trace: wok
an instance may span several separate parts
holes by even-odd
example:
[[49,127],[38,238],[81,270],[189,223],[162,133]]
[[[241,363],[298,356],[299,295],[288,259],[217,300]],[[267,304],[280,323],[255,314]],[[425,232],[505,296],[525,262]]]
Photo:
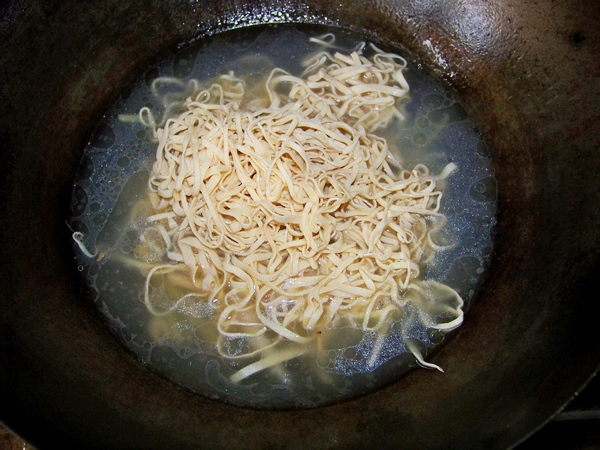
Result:
[[[114,0],[100,2],[15,0],[3,6],[0,27],[0,167],[1,175],[0,421],[42,449],[52,444],[78,448],[180,448],[184,447],[295,448],[317,447],[502,448],[514,445],[548,421],[593,375],[600,363],[600,342],[592,310],[600,267],[600,152],[600,63],[600,3],[593,1],[516,2],[495,0],[333,1],[324,0],[172,1],[145,2]],[[118,93],[161,56],[185,42],[226,29],[268,22],[324,23],[371,35],[383,43],[398,44],[450,84],[479,123],[491,150],[498,181],[499,220],[496,245],[488,278],[462,329],[433,360],[448,370],[442,375],[433,371],[417,371],[369,395],[324,408],[289,411],[259,411],[216,403],[177,387],[138,364],[107,331],[87,299],[74,263],[69,231],[65,224],[76,166],[93,127]]]

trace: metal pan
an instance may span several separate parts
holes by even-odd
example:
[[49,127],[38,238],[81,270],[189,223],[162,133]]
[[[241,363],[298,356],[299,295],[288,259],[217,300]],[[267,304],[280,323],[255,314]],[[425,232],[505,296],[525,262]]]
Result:
[[[548,421],[599,368],[600,346],[593,307],[600,268],[600,126],[599,4],[591,0],[534,2],[437,0],[371,1],[178,1],[135,2],[110,0],[99,2],[16,0],[3,6],[0,24],[0,228],[1,232],[0,319],[0,420],[39,448],[57,445],[85,448],[162,448],[201,447],[222,448],[374,448],[504,448],[515,444]],[[84,146],[100,116],[117,94],[162,54],[189,40],[230,28],[269,22],[325,23],[372,35],[384,43],[400,44],[451,85],[480,124],[492,152],[498,183],[499,220],[497,244],[488,281],[459,333],[434,359],[448,369],[445,375],[418,370],[373,394],[329,407],[294,411],[260,411],[219,404],[181,389],[140,366],[108,333],[86,299],[74,264],[69,233],[65,225],[73,179]]]

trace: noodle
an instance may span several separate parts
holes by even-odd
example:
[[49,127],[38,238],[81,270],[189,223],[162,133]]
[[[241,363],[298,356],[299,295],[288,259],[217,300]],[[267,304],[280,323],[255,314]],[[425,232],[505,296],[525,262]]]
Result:
[[[234,382],[304,353],[303,345],[312,341],[320,330],[341,321],[383,334],[393,314],[402,314],[409,302],[418,308],[436,302],[419,281],[420,263],[435,246],[429,233],[439,214],[442,193],[436,185],[456,168],[452,163],[436,177],[422,164],[409,171],[401,168],[388,151],[387,142],[373,133],[389,125],[392,118],[404,119],[397,105],[410,91],[403,73],[407,61],[397,55],[383,52],[372,45],[372,57],[362,55],[364,44],[349,54],[321,52],[304,61],[305,71],[300,77],[273,68],[266,82],[265,108],[244,108],[245,82],[231,73],[219,77],[207,88],[194,79],[188,83],[195,92],[183,101],[183,112],[159,125],[148,108],[141,109],[138,119],[152,130],[157,141],[156,159],[148,183],[153,210],[149,218],[162,242],[142,245],[161,253],[162,263],[147,271],[144,300],[153,315],[166,315],[186,300],[196,298],[212,307],[221,338],[244,338],[254,343],[254,348],[236,357],[255,359],[230,377]],[[189,275],[188,292],[163,312],[155,308],[152,278],[159,274],[169,277],[186,268]],[[454,296],[453,306],[440,305],[455,317],[446,323],[433,323],[429,314],[419,314],[419,319],[447,332],[462,324],[462,299],[447,286]],[[406,344],[422,366],[440,368],[425,362],[414,345]],[[382,344],[380,338],[368,364],[372,367]],[[183,83],[172,78],[153,82],[153,90],[161,83]],[[177,109],[169,99],[164,101],[167,108]],[[329,43],[328,35],[316,42]]]

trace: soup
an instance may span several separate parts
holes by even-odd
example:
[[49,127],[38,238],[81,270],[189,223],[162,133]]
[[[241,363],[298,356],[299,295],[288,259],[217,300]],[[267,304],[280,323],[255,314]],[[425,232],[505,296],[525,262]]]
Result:
[[[85,150],[74,191],[72,227],[78,246],[79,267],[112,330],[142,363],[192,391],[237,405],[268,408],[313,407],[359,395],[390,381],[416,366],[438,367],[424,360],[462,320],[463,302],[468,307],[490,255],[495,212],[495,184],[486,147],[473,122],[445,88],[399,56],[389,54],[355,36],[299,27],[250,28],[221,35],[184,50],[150,71],[110,109]],[[389,68],[396,78],[362,103],[307,101],[315,91],[332,96],[332,76],[353,80],[358,69],[366,84]],[[213,143],[240,140],[253,129],[254,148],[244,144],[243,160],[236,161],[237,179],[221,175],[217,159],[202,165]],[[165,148],[181,153],[182,129],[201,128],[210,122],[215,126],[189,138],[199,140],[186,166]],[[211,193],[189,182],[190,194],[181,195],[185,171],[214,170]],[[408,222],[415,222],[403,244],[389,232],[394,226],[382,222],[392,215],[399,224],[401,212]],[[218,185],[226,198],[218,215],[208,201]],[[315,192],[332,193],[326,208],[316,208]],[[269,157],[275,137],[287,145],[273,161]],[[287,192],[286,201],[264,200],[272,191]],[[262,177],[263,196],[247,188]],[[204,213],[190,217],[188,199]],[[354,189],[343,202],[332,207],[344,190]],[[289,132],[290,117],[304,124]],[[400,255],[385,267],[383,255]],[[277,247],[287,249],[284,259],[272,249]],[[246,235],[257,223],[263,232]],[[340,186],[350,175],[358,182]],[[386,276],[392,268],[400,270],[395,278]],[[353,91],[366,92],[363,85],[352,85]],[[379,64],[381,72],[363,68]],[[213,114],[224,109],[217,124]],[[323,218],[335,216],[333,226]],[[389,193],[395,200],[383,201]],[[230,115],[226,108],[241,112]]]

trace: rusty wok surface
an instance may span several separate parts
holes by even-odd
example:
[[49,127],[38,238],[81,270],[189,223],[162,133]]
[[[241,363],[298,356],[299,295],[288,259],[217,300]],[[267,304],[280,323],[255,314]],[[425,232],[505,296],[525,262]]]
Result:
[[[169,1],[143,2],[110,0],[101,2],[15,0],[3,6],[0,30],[0,219],[1,223],[0,328],[0,420],[41,449],[56,444],[93,448],[178,448],[185,447],[288,448],[391,448],[503,448],[516,444],[545,423],[583,386],[600,363],[600,342],[592,308],[600,270],[599,214],[600,210],[600,63],[600,4],[594,1],[555,1],[537,2],[437,0],[393,1]],[[73,180],[81,152],[99,118],[117,94],[162,55],[195,38],[240,26],[272,22],[324,23],[372,35],[384,43],[398,43],[451,85],[480,125],[491,149],[498,182],[499,221],[496,247],[488,280],[459,333],[433,360],[447,369],[445,374],[419,370],[369,395],[328,407],[291,411],[260,411],[219,404],[179,388],[141,366],[111,337],[86,299],[73,260],[67,219]]]

